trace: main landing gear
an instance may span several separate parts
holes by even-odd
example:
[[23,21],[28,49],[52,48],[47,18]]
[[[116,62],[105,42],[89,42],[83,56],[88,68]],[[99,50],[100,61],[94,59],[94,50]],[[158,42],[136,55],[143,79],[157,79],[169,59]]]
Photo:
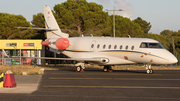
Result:
[[110,66],[104,66],[103,71],[106,72],[112,72],[112,67]]
[[78,63],[74,66],[76,66],[76,72],[84,72],[85,66],[84,68],[84,63]]
[[151,70],[151,65],[149,64],[146,65],[147,74],[152,74],[153,72],[152,68]]

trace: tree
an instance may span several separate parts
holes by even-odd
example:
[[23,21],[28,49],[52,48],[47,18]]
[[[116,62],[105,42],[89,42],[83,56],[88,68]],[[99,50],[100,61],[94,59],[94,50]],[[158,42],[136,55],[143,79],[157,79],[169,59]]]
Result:
[[160,31],[160,35],[162,35],[166,37],[168,37],[172,36],[174,32],[169,30],[165,30],[161,32]]
[[[125,17],[125,18],[121,16],[117,15],[115,17],[115,27],[116,37],[127,37],[129,35],[132,37],[143,37],[144,35],[143,31],[141,29],[140,25],[136,23],[135,22],[130,20],[130,19]],[[111,15],[111,19],[113,19],[113,15]],[[112,33],[112,30],[111,31]]]
[[[30,22],[34,25],[31,26],[41,28],[45,28],[45,23],[44,14],[42,13],[38,13],[37,15],[33,15],[33,20]],[[33,34],[36,35],[32,38],[36,39],[40,39],[45,40],[46,38],[46,34],[44,30],[33,30]]]
[[[110,18],[107,12],[102,11],[103,7],[104,6],[94,3],[89,3],[85,0],[67,0],[67,1],[61,4],[59,4],[55,5],[54,10],[55,14],[57,14],[57,16],[55,16],[60,27],[64,29],[71,29],[77,31],[78,31],[80,37],[83,34],[88,36],[91,34],[95,35],[96,36],[108,36],[111,34],[107,32],[110,32],[111,28]],[[75,32],[77,36],[77,32]],[[73,33],[73,31],[71,32]]]
[[31,29],[25,30],[27,29],[22,29],[14,28],[19,26],[21,27],[23,26],[24,27],[28,27],[30,26],[30,22],[26,21],[26,19],[21,15],[16,15],[5,13],[0,13],[0,19],[1,17],[0,22],[0,39],[27,39],[32,37],[33,36],[32,31]]
[[141,28],[144,32],[144,33],[148,34],[148,33],[151,28],[150,22],[148,22],[144,20],[143,21],[141,17],[139,17],[135,19],[134,22],[139,24],[141,27]]

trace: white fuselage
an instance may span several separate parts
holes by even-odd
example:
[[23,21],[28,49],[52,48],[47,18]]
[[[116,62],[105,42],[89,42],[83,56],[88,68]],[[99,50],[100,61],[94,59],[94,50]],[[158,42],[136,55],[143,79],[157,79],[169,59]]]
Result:
[[139,46],[143,43],[160,43],[157,41],[152,39],[142,38],[122,38],[102,37],[71,37],[73,38],[68,38],[68,39],[70,43],[69,47],[64,51],[63,50],[63,54],[64,54],[71,58],[91,58],[102,57],[109,59],[109,62],[107,63],[99,63],[102,65],[108,65],[127,64],[134,64],[138,63],[151,64],[172,64],[177,62],[177,60],[175,56],[165,49],[163,48],[148,48],[150,47],[143,48]]

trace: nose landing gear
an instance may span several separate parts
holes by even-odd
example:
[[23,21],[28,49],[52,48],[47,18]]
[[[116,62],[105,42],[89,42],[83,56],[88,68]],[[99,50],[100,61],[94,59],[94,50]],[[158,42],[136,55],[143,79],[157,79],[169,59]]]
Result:
[[151,68],[151,64],[147,64],[146,66],[147,74],[153,74],[153,70]]

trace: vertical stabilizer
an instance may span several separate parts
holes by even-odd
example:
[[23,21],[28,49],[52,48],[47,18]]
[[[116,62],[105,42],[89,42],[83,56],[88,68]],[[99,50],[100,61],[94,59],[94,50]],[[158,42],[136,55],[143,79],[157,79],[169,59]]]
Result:
[[46,6],[43,6],[44,15],[45,21],[45,27],[48,29],[57,29],[54,31],[50,30],[46,30],[47,38],[47,39],[52,38],[60,38],[58,37],[68,38],[69,36],[69,34],[63,33],[61,31],[57,23],[51,10],[50,7]]

